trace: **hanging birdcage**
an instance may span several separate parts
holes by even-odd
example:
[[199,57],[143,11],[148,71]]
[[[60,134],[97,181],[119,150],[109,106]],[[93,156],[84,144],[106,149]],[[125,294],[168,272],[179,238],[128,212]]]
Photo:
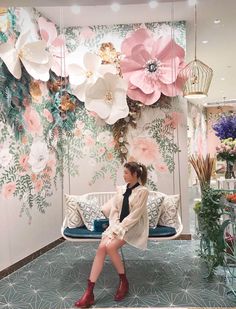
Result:
[[196,59],[195,59],[185,66],[182,70],[179,75],[182,79],[186,81],[183,87],[183,96],[186,98],[202,98],[207,96],[210,85],[213,75],[213,70],[208,66],[201,61]]

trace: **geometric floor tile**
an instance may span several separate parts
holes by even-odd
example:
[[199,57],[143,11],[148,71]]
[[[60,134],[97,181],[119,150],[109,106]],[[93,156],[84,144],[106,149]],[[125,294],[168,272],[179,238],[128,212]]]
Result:
[[[130,284],[130,292],[124,301],[118,303],[112,300],[118,284],[118,277],[108,258],[105,263],[103,271],[94,289],[96,302],[94,307],[99,308],[118,307],[128,307],[132,308],[141,307],[145,308],[190,307],[216,307],[220,308],[227,307],[236,308],[236,299],[232,299],[227,296],[228,289],[225,283],[224,274],[220,272],[211,279],[205,279],[206,269],[204,263],[197,255],[198,241],[176,241],[150,242],[147,251],[142,251],[126,245],[123,249],[127,274]],[[0,280],[0,309],[66,309],[73,308],[73,304],[82,294],[86,287],[86,283],[98,243],[90,242],[75,243],[66,241],[44,254],[10,275]]]

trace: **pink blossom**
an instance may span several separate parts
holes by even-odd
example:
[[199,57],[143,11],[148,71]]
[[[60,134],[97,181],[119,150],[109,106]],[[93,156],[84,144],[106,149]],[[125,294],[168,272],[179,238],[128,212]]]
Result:
[[36,133],[40,135],[41,135],[43,130],[40,120],[39,114],[34,110],[29,107],[30,108],[26,108],[25,112],[23,117],[28,129],[31,133]]
[[56,172],[56,161],[55,157],[52,157],[48,162],[46,167],[44,171],[45,174],[50,177],[54,177]]
[[11,183],[4,184],[2,187],[2,194],[5,199],[8,199],[12,198],[13,195],[16,189],[16,183],[14,182],[9,182]]
[[96,35],[92,29],[88,27],[83,27],[80,33],[80,37],[84,39],[90,39],[95,37]]
[[43,186],[43,181],[41,179],[37,179],[39,180],[36,180],[34,184],[35,192],[40,192]]
[[166,118],[164,123],[166,126],[170,126],[174,129],[176,129],[182,118],[182,115],[180,113],[176,112],[172,112],[172,114],[170,116]]
[[155,167],[156,170],[161,173],[167,173],[168,172],[168,168],[166,164],[162,163],[158,164],[156,164]]
[[146,165],[153,164],[160,156],[159,149],[154,139],[142,137],[136,137],[130,144],[131,147],[130,152],[130,156],[134,157],[136,161],[141,162]]
[[168,96],[175,96],[181,93],[183,83],[183,79],[177,78],[180,71],[184,66],[183,62],[185,53],[182,47],[179,46],[170,36],[162,37],[155,39],[151,36],[150,32],[146,29],[139,29],[123,41],[121,49],[125,56],[123,60],[121,60],[121,71],[123,76],[129,83],[128,96],[147,105],[153,104],[160,98],[161,92]]
[[44,109],[43,112],[44,117],[46,118],[49,123],[52,123],[53,121],[53,117],[51,113],[48,109]]
[[24,154],[20,156],[19,161],[19,162],[21,166],[24,170],[28,170],[29,168],[28,162],[29,156],[25,154]]
[[85,137],[85,142],[86,146],[90,146],[90,147],[94,145],[95,144],[95,140],[90,136],[89,135]]
[[100,147],[98,150],[99,155],[103,155],[105,153],[106,149],[104,147]]

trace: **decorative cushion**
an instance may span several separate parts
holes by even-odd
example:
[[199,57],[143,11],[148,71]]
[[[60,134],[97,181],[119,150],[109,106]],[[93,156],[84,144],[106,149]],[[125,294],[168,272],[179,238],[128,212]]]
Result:
[[107,219],[95,219],[94,222],[94,231],[98,232],[102,232],[100,233],[104,232],[109,225],[109,220]]
[[164,197],[165,196],[156,195],[154,196],[149,196],[148,198],[147,207],[149,222],[149,228],[155,228],[157,225],[157,223],[161,214],[161,210],[163,206],[162,201],[163,203]]
[[69,228],[74,228],[79,227],[84,225],[83,220],[77,207],[79,199],[81,198],[80,196],[72,195],[65,194],[65,214],[67,218],[67,224]]
[[84,198],[79,201],[78,205],[78,209],[82,218],[84,223],[88,230],[93,231],[94,229],[94,220],[96,219],[100,219],[105,218],[100,209],[98,199],[94,197],[90,198]]
[[165,195],[164,197],[162,210],[161,213],[158,223],[160,225],[175,227],[176,225],[177,213],[179,206],[180,195]]

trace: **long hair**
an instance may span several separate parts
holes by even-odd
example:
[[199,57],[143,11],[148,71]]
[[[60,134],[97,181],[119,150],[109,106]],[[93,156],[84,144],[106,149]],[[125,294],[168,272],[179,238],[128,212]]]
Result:
[[132,175],[135,173],[137,173],[137,176],[140,180],[142,185],[145,185],[147,181],[147,170],[146,166],[140,163],[139,163],[132,161],[133,162],[128,162],[124,164],[124,167],[128,169]]

